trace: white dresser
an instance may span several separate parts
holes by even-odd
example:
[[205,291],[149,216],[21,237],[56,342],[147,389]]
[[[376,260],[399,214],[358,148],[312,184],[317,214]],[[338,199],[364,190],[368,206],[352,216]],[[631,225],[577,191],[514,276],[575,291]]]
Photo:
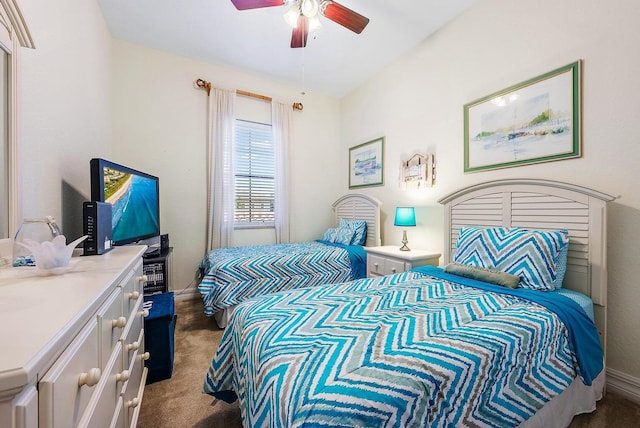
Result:
[[135,427],[138,416],[146,377],[144,342],[143,318],[147,313],[142,310],[143,292],[142,255],[146,247],[142,246],[117,247],[103,255],[72,258],[69,271],[60,275],[42,276],[35,267],[8,268],[0,269],[0,422],[2,428],[49,427]]

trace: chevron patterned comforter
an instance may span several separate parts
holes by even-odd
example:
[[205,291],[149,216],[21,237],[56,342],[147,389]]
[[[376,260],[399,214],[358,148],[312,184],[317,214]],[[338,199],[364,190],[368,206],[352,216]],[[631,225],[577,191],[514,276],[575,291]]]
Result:
[[[232,322],[225,331],[205,380],[204,391],[226,401],[239,398],[244,427],[288,427],[311,426],[374,427],[516,426],[530,417],[547,402],[560,393],[578,376],[587,384],[602,370],[602,349],[593,323],[579,306],[559,295],[559,301],[538,303],[500,287],[452,276],[432,267],[422,272],[410,272],[384,277],[363,279],[341,284],[288,291],[248,300],[236,308]],[[547,294],[539,291],[523,290],[530,293]],[[546,308],[553,307],[560,315]]]
[[234,306],[249,298],[274,292],[323,284],[336,283],[357,279],[366,276],[364,267],[366,256],[361,246],[341,246],[313,241],[301,243],[264,245],[226,248],[210,251],[201,263],[200,267],[203,277],[198,289],[203,298],[205,314],[211,315],[218,311]]

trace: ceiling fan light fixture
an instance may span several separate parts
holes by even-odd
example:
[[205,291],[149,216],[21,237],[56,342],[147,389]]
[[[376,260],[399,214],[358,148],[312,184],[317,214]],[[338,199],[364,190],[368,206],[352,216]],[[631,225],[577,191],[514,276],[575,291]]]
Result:
[[309,18],[309,31],[314,31],[319,29],[322,28],[322,25],[317,15],[316,16]]
[[300,14],[300,9],[297,3],[296,3],[284,14],[284,18],[287,23],[293,28],[296,28],[298,23],[298,18]]
[[302,0],[300,8],[301,11],[306,17],[311,18],[315,17],[317,15],[319,7],[317,0]]

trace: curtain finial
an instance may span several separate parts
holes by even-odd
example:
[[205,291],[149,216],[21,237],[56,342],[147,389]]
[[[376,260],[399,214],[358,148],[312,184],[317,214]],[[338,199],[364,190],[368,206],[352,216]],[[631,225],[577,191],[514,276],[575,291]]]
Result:
[[211,82],[209,82],[199,78],[199,79],[196,80],[196,86],[201,89],[205,89],[207,91],[207,95],[210,96],[211,86]]

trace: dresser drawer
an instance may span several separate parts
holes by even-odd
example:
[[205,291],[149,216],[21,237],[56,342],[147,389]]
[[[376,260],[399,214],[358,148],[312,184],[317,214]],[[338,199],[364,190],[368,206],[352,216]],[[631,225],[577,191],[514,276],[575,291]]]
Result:
[[131,367],[134,354],[138,351],[144,352],[143,333],[144,335],[143,324],[143,318],[144,312],[142,311],[142,303],[137,308],[140,309],[135,311],[131,318],[131,323],[128,329],[126,330],[125,335],[122,340],[123,358],[124,367]]
[[97,323],[95,319],[86,325],[39,382],[39,418],[41,427],[68,427],[76,425],[95,392],[102,373],[99,363],[99,352]]
[[140,261],[130,272],[121,283],[120,285],[123,290],[123,310],[125,314],[130,313],[136,305],[137,301],[143,294],[143,286],[144,284],[142,272],[142,262]]
[[13,400],[14,412],[14,428],[38,428],[38,392],[35,386],[29,386],[23,391]]
[[122,305],[122,288],[116,288],[109,297],[103,306],[99,309],[97,318],[100,335],[100,364],[103,369],[112,354],[114,350],[115,346],[122,337],[125,328],[128,322],[127,317],[123,314]]
[[127,428],[126,421],[126,413],[125,411],[122,397],[119,397],[117,401],[116,408],[113,418],[111,422],[110,428]]
[[144,365],[144,361],[148,358],[148,354],[144,353],[142,354],[136,353],[134,360],[134,364],[129,381],[125,386],[125,390],[122,396],[125,411],[126,427],[136,427],[142,402],[144,389],[146,381],[148,369]]
[[89,428],[105,426],[105,421],[112,421],[116,412],[117,405],[122,385],[128,381],[130,374],[128,370],[123,370],[121,354],[121,345],[118,341],[115,348],[112,357],[108,362],[101,380],[97,388],[88,405],[82,418],[78,423],[78,427]]

